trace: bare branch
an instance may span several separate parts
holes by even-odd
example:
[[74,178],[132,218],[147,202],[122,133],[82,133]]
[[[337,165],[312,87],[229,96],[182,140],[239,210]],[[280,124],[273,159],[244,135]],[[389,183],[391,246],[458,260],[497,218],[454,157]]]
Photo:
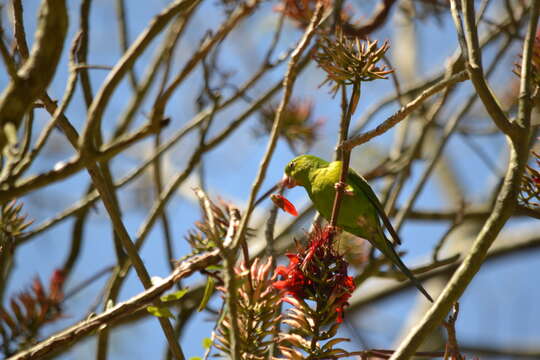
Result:
[[464,72],[461,72],[452,76],[446,80],[442,80],[424,91],[416,98],[403,107],[396,113],[372,130],[349,139],[342,144],[341,147],[349,150],[370,140],[373,138],[382,134],[390,129],[398,123],[403,120],[414,111],[420,107],[427,99],[448,87],[454,86],[456,83],[464,81],[468,79],[468,75]]
[[7,140],[4,128],[9,125],[17,129],[25,112],[47,87],[53,77],[62,52],[68,24],[67,10],[65,0],[44,0],[40,9],[39,22],[35,37],[35,43],[28,59],[17,73],[17,79],[12,79],[0,96],[0,116],[2,129],[0,129],[0,150],[4,150]]
[[160,299],[158,297],[171,288],[180,280],[212,264],[215,264],[220,258],[217,250],[215,252],[199,255],[183,262],[167,277],[161,282],[147,289],[141,293],[124,302],[115,305],[115,306],[99,315],[92,316],[71,327],[56,334],[24,351],[21,352],[5,360],[19,360],[42,359],[44,356],[53,354],[102,326],[126,317],[153,302]]

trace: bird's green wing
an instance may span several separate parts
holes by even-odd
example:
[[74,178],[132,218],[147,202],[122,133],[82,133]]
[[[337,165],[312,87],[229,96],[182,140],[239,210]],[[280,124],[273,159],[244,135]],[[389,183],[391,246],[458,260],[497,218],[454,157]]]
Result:
[[402,244],[399,236],[395,230],[384,210],[379,200],[366,180],[358,174],[353,170],[349,169],[348,179],[357,187],[362,191],[365,196],[372,204],[375,208],[384,225],[394,240],[398,244]]

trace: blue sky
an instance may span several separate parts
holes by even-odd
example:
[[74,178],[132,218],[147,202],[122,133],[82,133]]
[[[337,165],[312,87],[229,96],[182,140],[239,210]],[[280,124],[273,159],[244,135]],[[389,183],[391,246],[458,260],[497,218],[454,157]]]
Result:
[[[540,271],[540,255],[532,253],[485,266],[462,298],[458,337],[468,343],[480,342],[525,346],[539,343],[540,327],[539,288],[529,276]],[[266,138],[253,138],[253,130],[257,125],[257,117],[252,117],[226,142],[206,155],[204,162],[210,196],[219,196],[242,207],[246,201],[266,145]],[[235,71],[232,80],[240,84],[260,65],[278,15],[272,11],[275,3],[264,3],[253,17],[244,22],[226,43],[220,59],[225,69]],[[31,278],[37,274],[44,279],[63,262],[68,249],[72,224],[70,219],[42,234],[18,249],[15,269],[8,288],[8,295],[28,287]],[[351,318],[373,347],[391,347],[400,327],[414,303],[414,291],[371,307]],[[110,224],[105,210],[99,205],[92,211],[85,229],[85,240],[81,258],[67,286],[68,290],[82,280],[115,261]],[[298,79],[293,94],[314,99],[316,115],[326,118],[321,137],[311,152],[326,158],[331,158],[337,135],[340,101],[332,98],[327,87],[317,87],[325,78],[320,70],[311,65]],[[113,330],[110,352],[110,359],[146,359],[161,356],[164,340],[157,320],[150,318],[130,327]],[[464,143],[460,137],[454,136],[447,145],[445,153],[453,167],[457,170],[469,201],[486,200],[494,184],[493,176],[487,167]],[[92,8],[89,63],[95,65],[114,65],[120,55],[114,2],[95,0]],[[441,71],[444,61],[456,48],[455,32],[449,17],[444,17],[442,25],[429,21],[418,24],[419,40],[418,74],[426,76]],[[23,198],[26,211],[38,224],[78,200],[89,182],[88,174],[81,172],[76,175]],[[187,182],[168,204],[176,255],[180,257],[190,252],[183,237],[201,215],[189,194],[194,182]],[[404,225],[401,234],[405,241],[406,263],[417,264],[428,260],[430,251],[448,224],[432,224],[415,222]],[[200,68],[177,91],[165,112],[173,120],[162,136],[166,139],[196,114],[194,100],[201,86]],[[224,17],[212,2],[205,2],[197,12],[178,48],[174,68],[180,68],[210,24],[217,27]],[[104,277],[65,303],[66,319],[46,328],[46,333],[53,333],[76,321],[94,301],[105,281]],[[213,325],[209,314],[202,312],[190,320],[181,342],[187,356],[203,356],[202,339],[209,336]],[[157,276],[166,276],[168,271],[160,226],[155,226],[140,253],[150,273]],[[152,17],[169,2],[163,0],[143,3],[126,1],[129,30],[132,40],[146,27]],[[71,156],[73,152],[61,133],[55,132],[44,153],[28,172],[35,173],[48,169]],[[135,200],[133,186],[129,186],[120,193],[126,227],[133,237],[150,210]],[[110,163],[117,180],[149,155],[152,141],[146,140]],[[132,95],[128,82],[124,81],[113,97],[104,116],[103,130],[107,137]],[[363,172],[374,166],[373,152],[385,152],[393,137],[392,131],[353,153],[353,161]],[[167,154],[168,175],[172,176],[183,169],[196,140],[188,137]],[[432,177],[416,203],[415,209],[443,209],[448,202]],[[392,81],[378,81],[364,86],[356,118],[370,105],[391,92]],[[281,178],[283,167],[293,155],[285,143],[280,141],[263,186],[263,191]],[[503,170],[505,165],[505,146],[501,137],[486,137],[478,143]],[[78,129],[82,129],[86,115],[80,89],[65,114]],[[94,359],[95,341],[90,337],[63,355],[63,359]],[[53,98],[60,98],[66,85],[66,53],[49,91]],[[38,0],[25,0],[25,18],[29,42],[34,31]],[[292,46],[302,33],[288,21],[277,54]],[[222,113],[212,126],[210,134],[215,134],[238,114],[242,107],[234,107]],[[285,68],[281,65],[256,86],[251,96],[255,97],[284,74]],[[120,302],[142,291],[142,286],[132,272],[121,293]],[[402,203],[416,182],[425,164],[416,164],[398,203]],[[516,58],[504,58],[494,81],[508,81],[512,75],[508,72]],[[135,66],[140,79],[160,39],[156,40]],[[72,40],[78,27],[78,2],[70,2],[71,21],[68,41]],[[299,207],[309,200],[302,189],[294,189],[286,195]],[[368,127],[371,128],[398,109],[396,104],[380,112]],[[389,30],[374,33],[374,39],[399,41],[399,35]],[[107,71],[91,70],[94,92],[107,75]],[[39,109],[36,113],[36,135],[50,117]],[[462,84],[460,95],[451,101],[458,105],[472,88]],[[151,104],[145,104],[137,117],[137,124],[143,124]],[[440,120],[442,125],[455,108],[444,109]],[[530,221],[515,223],[518,229],[534,226]],[[8,80],[4,72],[0,71],[0,87],[4,87]],[[186,285],[201,282],[201,276],[194,276]],[[5,9],[2,14],[2,24],[9,24]],[[290,219],[280,214],[278,226]],[[481,106],[476,106],[474,112],[483,115]],[[269,203],[265,202],[260,209],[268,209]],[[353,343],[348,349],[357,349]],[[390,51],[390,56],[400,56]]]

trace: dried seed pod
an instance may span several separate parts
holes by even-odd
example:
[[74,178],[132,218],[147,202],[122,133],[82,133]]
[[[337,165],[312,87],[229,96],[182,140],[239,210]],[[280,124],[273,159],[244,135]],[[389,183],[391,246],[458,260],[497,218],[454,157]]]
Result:
[[365,41],[361,40],[357,37],[348,37],[339,31],[335,38],[323,37],[319,43],[319,51],[314,55],[315,59],[321,68],[327,73],[327,77],[323,84],[330,82],[334,83],[332,90],[335,94],[341,85],[348,85],[357,84],[363,81],[371,81],[379,79],[386,79],[388,74],[394,72],[383,65],[378,65],[378,63],[389,49],[389,44],[386,40],[380,48],[377,41]]

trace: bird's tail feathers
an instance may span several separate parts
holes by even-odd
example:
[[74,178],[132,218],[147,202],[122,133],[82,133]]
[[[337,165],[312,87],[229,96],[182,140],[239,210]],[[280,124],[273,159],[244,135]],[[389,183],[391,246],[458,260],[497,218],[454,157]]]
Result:
[[385,236],[384,241],[386,246],[383,248],[378,248],[382,253],[391,260],[394,265],[405,275],[430,302],[434,302],[433,298],[429,294],[424,288],[420,282],[408,268],[403,262],[397,253],[389,240]]

